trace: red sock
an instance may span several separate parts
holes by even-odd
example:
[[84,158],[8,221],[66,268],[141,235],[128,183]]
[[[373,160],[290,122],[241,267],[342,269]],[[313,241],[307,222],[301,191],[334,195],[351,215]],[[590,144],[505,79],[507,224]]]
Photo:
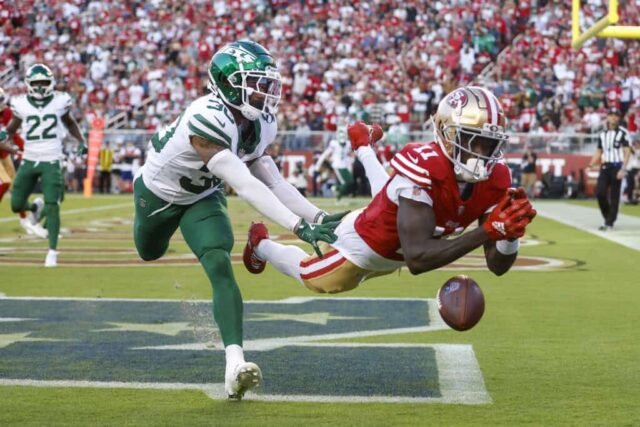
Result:
[[21,211],[19,212],[19,216],[21,219],[25,219],[26,217],[27,216],[25,211]]
[[1,201],[5,193],[9,190],[11,184],[3,183],[1,184],[0,185],[0,201]]

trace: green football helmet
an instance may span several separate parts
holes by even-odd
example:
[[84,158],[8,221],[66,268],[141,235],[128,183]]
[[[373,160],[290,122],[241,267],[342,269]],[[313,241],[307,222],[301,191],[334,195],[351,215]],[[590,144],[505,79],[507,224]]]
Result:
[[246,39],[228,44],[216,52],[211,59],[208,71],[209,76],[208,89],[218,94],[228,106],[240,111],[244,117],[252,121],[257,120],[261,114],[275,114],[281,95],[281,77],[274,59],[268,51],[258,43]]
[[34,99],[41,100],[46,98],[53,94],[55,83],[55,78],[50,68],[41,63],[37,63],[28,68],[24,81],[28,89],[28,95]]

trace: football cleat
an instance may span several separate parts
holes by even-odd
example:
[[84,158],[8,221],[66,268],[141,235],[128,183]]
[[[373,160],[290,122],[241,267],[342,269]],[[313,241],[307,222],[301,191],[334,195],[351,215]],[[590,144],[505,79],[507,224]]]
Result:
[[225,380],[225,390],[230,400],[241,400],[247,391],[260,386],[262,382],[262,374],[260,368],[255,363],[249,362],[244,362],[237,365],[231,377]]
[[269,238],[268,230],[265,224],[260,222],[256,223],[251,223],[248,235],[248,240],[243,253],[243,261],[246,268],[250,273],[257,274],[263,272],[266,266],[266,261],[262,260],[255,255],[255,250],[261,240]]
[[48,230],[38,223],[34,224],[30,224],[31,231],[37,236],[43,239],[47,239],[48,237]]
[[44,266],[47,267],[57,267],[57,257],[58,253],[56,250],[50,249],[46,257]]
[[44,207],[44,202],[42,198],[36,198],[33,203],[36,205],[36,209],[33,213],[32,220],[32,224],[36,224],[40,221]]
[[33,228],[32,219],[29,217],[25,218],[20,218],[20,224],[27,234],[28,235],[34,235],[35,233],[33,229],[32,230],[32,226]]

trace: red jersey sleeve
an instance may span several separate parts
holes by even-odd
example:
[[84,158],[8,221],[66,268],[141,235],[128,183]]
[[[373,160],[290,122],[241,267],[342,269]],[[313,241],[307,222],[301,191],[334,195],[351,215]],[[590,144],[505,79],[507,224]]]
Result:
[[444,178],[447,172],[447,160],[442,153],[438,145],[434,143],[426,144],[416,143],[412,143],[404,146],[402,150],[393,157],[390,164],[395,173],[399,174],[421,187],[431,188],[432,180],[438,181]]

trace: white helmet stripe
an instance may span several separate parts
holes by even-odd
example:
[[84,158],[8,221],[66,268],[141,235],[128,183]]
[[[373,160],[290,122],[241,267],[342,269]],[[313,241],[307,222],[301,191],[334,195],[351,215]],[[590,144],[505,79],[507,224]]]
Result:
[[479,87],[475,87],[481,93],[485,100],[486,105],[488,110],[488,118],[489,124],[498,125],[498,106],[491,102],[492,95],[483,88]]

